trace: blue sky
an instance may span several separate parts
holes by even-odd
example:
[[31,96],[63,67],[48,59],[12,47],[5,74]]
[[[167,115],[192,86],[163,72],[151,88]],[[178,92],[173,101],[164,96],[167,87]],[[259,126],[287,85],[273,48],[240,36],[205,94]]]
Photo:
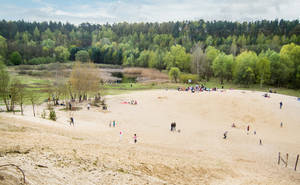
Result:
[[97,23],[101,24],[106,23],[125,22],[157,22],[189,20],[195,20],[199,19],[210,20],[251,21],[265,19],[271,20],[276,19],[285,19],[290,20],[299,19],[300,15],[300,0],[0,0],[1,8],[0,15],[0,19],[11,20],[40,21],[58,21],[79,24],[83,22]]

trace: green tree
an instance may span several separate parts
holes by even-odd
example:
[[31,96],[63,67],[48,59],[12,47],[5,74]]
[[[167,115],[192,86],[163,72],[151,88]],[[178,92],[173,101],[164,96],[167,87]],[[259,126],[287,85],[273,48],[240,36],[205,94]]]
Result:
[[84,62],[85,63],[89,61],[90,61],[89,53],[88,52],[84,50],[82,50],[78,51],[75,55],[76,62],[77,61]]
[[224,83],[224,78],[227,78],[227,80],[231,79],[232,75],[233,65],[234,58],[233,60],[233,55],[227,55],[224,53],[220,53],[214,60],[212,66],[213,72],[214,70],[214,75],[220,78],[221,85],[222,84]]
[[270,62],[270,73],[271,71],[270,79],[270,83],[273,85],[277,85],[278,87],[284,83],[286,83],[288,79],[287,67],[280,59],[280,54],[274,51],[269,49],[264,54],[264,56],[266,56]]
[[70,53],[67,48],[66,48],[62,46],[59,46],[55,48],[55,50],[56,60],[60,62],[64,62],[68,60],[70,56]]
[[158,49],[157,49],[154,54],[154,57],[150,59],[152,60],[149,61],[149,67],[151,68],[155,68],[161,71],[162,70],[166,68],[166,66],[164,60],[164,52],[162,50]]
[[298,67],[300,64],[300,59],[299,61],[300,55],[300,46],[296,45],[293,43],[291,43],[283,46],[280,51],[280,58],[281,62],[285,65],[287,69],[286,71],[288,78],[288,82],[292,84],[295,87],[299,87],[300,85],[296,82],[298,81],[296,77],[298,73]]
[[169,72],[169,76],[172,81],[175,81],[176,84],[180,76],[180,69],[176,67],[172,67]]
[[54,41],[50,39],[45,39],[47,40],[43,40],[42,43],[43,49],[51,49],[55,47],[55,41]]
[[206,59],[205,72],[207,81],[209,81],[210,77],[212,77],[213,73],[212,66],[212,64],[215,58],[219,55],[220,51],[217,49],[211,46],[209,46],[206,50]]
[[251,51],[245,51],[236,57],[236,63],[234,71],[234,78],[236,83],[239,83],[244,84],[248,86],[252,83],[255,82],[255,73],[254,69],[255,69],[258,59],[257,54]]
[[35,27],[33,35],[35,41],[39,41],[40,39],[40,32],[38,28],[36,27]]
[[266,57],[262,55],[261,56],[260,54],[259,59],[257,63],[257,67],[256,65],[258,73],[257,79],[260,83],[260,84],[261,89],[263,85],[266,80],[268,82],[270,78],[271,73],[270,68],[270,62],[267,57]]
[[0,56],[2,56],[5,60],[7,51],[7,46],[6,39],[2,36],[0,34]]
[[149,63],[154,63],[150,61],[154,60],[155,54],[153,51],[145,50],[141,52],[139,58],[137,60],[138,63],[137,66],[142,67],[148,67],[149,65]]
[[22,62],[22,58],[19,52],[17,51],[13,52],[10,56],[10,62],[14,65],[20,65]]
[[177,67],[181,70],[187,72],[191,71],[190,70],[190,54],[186,53],[185,48],[180,45],[177,44],[177,45],[171,47],[171,48],[170,52],[167,53],[164,58],[165,61],[167,66],[167,69],[171,69],[173,67]]

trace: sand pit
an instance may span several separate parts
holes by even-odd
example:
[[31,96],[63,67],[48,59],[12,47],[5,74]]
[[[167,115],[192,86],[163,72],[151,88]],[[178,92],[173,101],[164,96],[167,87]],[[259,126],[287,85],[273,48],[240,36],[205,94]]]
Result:
[[[58,119],[56,122],[39,118],[33,118],[30,106],[25,108],[25,116],[4,113],[0,113],[0,164],[13,163],[23,169],[26,176],[27,184],[283,184],[300,184],[300,163],[297,172],[293,170],[297,154],[300,154],[300,102],[294,97],[272,94],[270,98],[265,98],[262,92],[227,90],[223,92],[205,92],[197,93],[160,90],[151,90],[113,96],[107,96],[108,111],[104,112],[99,108],[92,106],[90,110],[86,110],[86,105],[80,105],[83,109],[72,113],[58,110],[62,107],[56,107]],[[22,179],[17,172],[10,173],[11,169],[0,168],[0,184],[4,184]],[[277,165],[278,153],[289,153],[288,167]],[[170,125],[174,120],[180,132],[170,132]],[[68,121],[71,113],[75,120],[75,127],[70,127]],[[137,105],[122,104],[123,100],[137,100]],[[116,127],[109,127],[109,123],[115,119]],[[137,133],[137,143],[134,144],[133,135]],[[228,131],[227,139],[223,139],[224,131]],[[279,101],[283,101],[283,108],[279,109]],[[44,108],[40,107],[38,112],[39,116]],[[250,130],[248,135],[246,129],[249,124]],[[231,124],[235,123],[236,127],[232,129]],[[279,126],[283,121],[283,128]],[[258,144],[261,138],[262,145]]]

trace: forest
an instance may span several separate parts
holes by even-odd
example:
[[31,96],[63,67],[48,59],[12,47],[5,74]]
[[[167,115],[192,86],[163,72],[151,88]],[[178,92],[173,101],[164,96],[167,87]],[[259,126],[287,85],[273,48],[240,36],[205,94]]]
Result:
[[276,20],[270,21],[266,20],[251,22],[209,21],[200,20],[196,21],[190,21],[155,23],[119,23],[102,25],[85,23],[79,25],[57,22],[41,22],[9,21],[1,20],[0,25],[0,60],[7,65],[34,65],[61,62],[79,61],[119,65],[130,67],[146,67],[169,71],[172,76],[191,73],[199,79],[208,81],[214,77],[219,78],[222,84],[226,81],[232,81],[239,84],[249,85],[257,83],[262,85],[266,84],[278,87],[300,88],[300,26],[299,21]]

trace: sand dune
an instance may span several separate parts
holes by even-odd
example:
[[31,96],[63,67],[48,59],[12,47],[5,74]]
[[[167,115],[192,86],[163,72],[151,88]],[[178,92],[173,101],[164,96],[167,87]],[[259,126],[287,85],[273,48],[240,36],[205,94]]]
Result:
[[[275,94],[271,94],[271,98],[264,98],[262,92],[230,90],[223,92],[204,92],[200,93],[180,92],[173,90],[152,90],[150,91],[140,91],[127,94],[106,97],[109,111],[104,112],[94,106],[87,110],[85,103],[77,106],[84,106],[82,110],[72,113],[75,120],[75,127],[70,127],[68,121],[71,113],[63,111],[58,111],[62,107],[57,107],[58,120],[55,122],[32,116],[31,107],[26,107],[24,116],[5,113],[0,113],[0,164],[13,163],[23,169],[26,176],[27,184],[283,184],[300,184],[300,163],[297,172],[293,170],[297,154],[300,154],[300,102],[294,97]],[[0,167],[0,184],[6,184],[20,181],[20,172],[10,167]],[[287,169],[283,164],[277,165],[278,152],[289,153],[289,161]],[[173,120],[177,123],[177,127],[181,132],[170,132],[170,124]],[[139,105],[121,104],[132,99],[137,100]],[[111,129],[108,123],[116,119],[117,126]],[[134,144],[133,134],[137,134],[138,143]],[[224,131],[228,131],[228,138],[223,140]],[[283,101],[283,108],[279,109],[279,101]],[[44,107],[40,106],[38,111],[40,115]],[[246,127],[250,125],[250,131],[247,135]],[[236,128],[231,127],[232,123],[236,124]],[[280,122],[283,122],[283,128],[280,128]],[[263,145],[258,145],[261,138]],[[123,134],[120,138],[120,130]]]

